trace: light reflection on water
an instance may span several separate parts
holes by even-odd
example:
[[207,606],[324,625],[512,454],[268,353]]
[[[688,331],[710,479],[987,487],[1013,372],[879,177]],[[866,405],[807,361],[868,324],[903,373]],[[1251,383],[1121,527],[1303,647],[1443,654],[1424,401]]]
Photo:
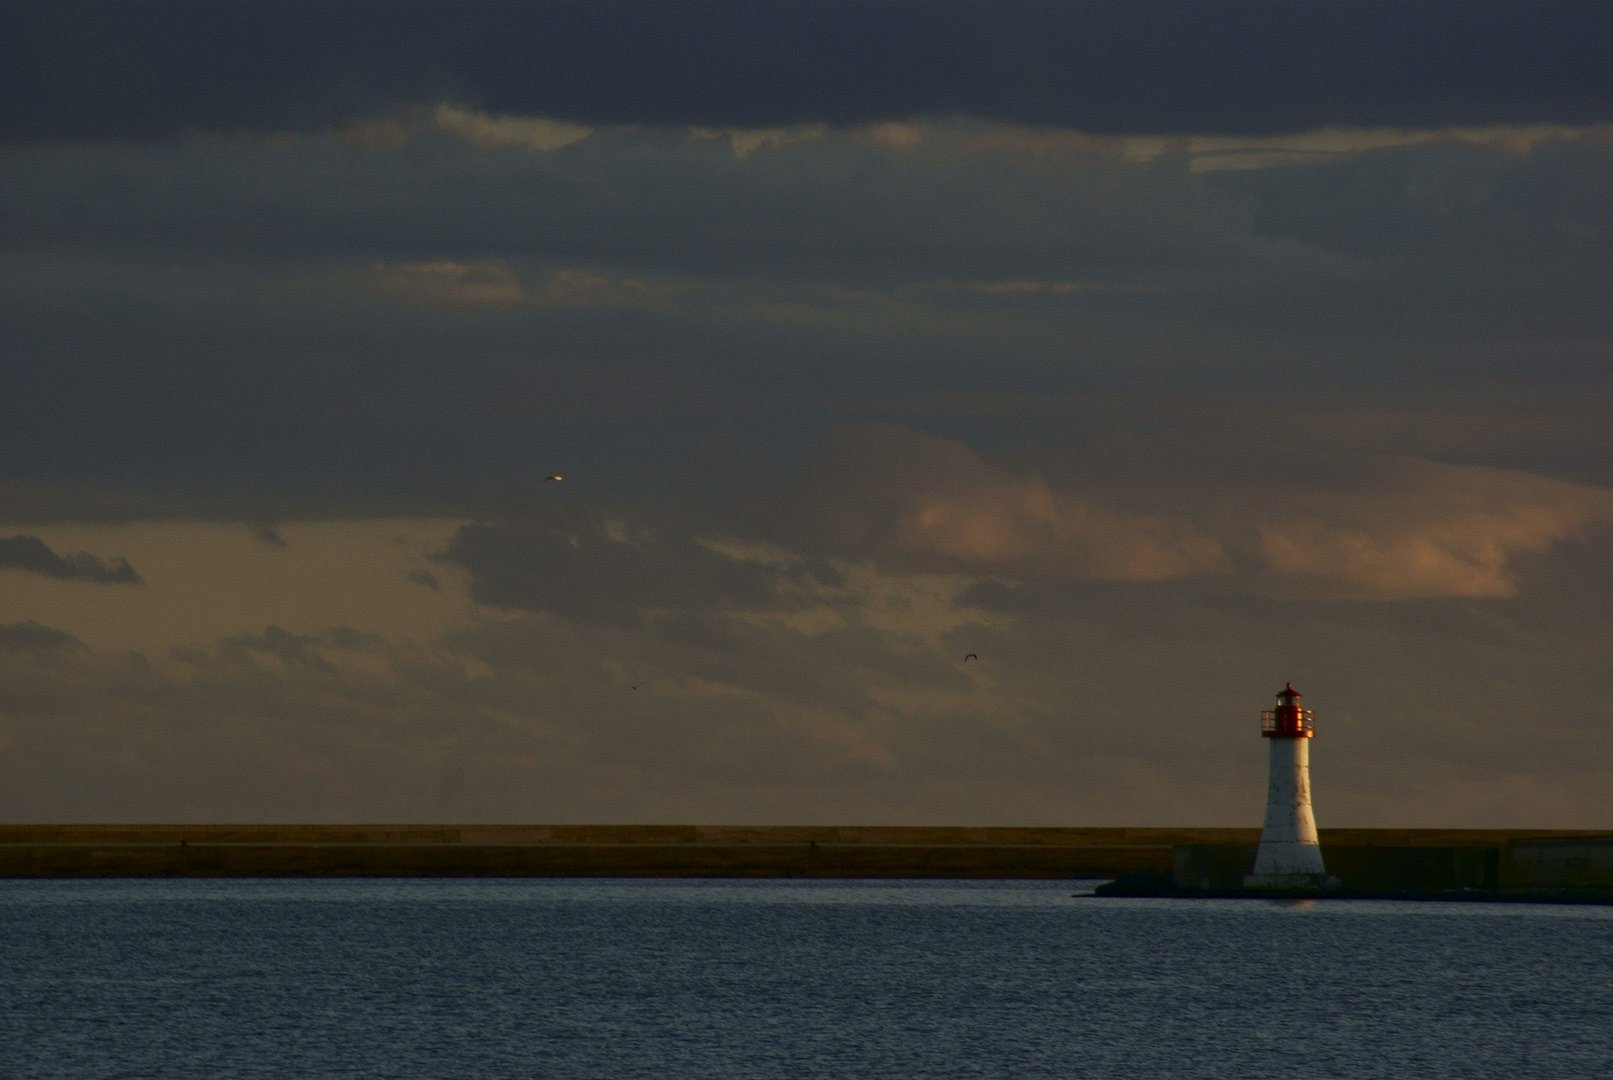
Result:
[[523,880],[0,881],[0,1076],[239,1075],[661,1077],[1052,1076],[1613,1076],[1613,909],[1526,905],[1093,899],[1090,882]]

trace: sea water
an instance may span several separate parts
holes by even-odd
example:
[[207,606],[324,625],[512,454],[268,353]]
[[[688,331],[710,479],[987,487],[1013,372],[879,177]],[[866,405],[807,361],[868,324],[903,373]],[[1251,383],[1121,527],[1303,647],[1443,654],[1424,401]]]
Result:
[[1335,901],[1303,903],[1096,899],[1085,882],[529,880],[189,880],[0,881],[0,1077],[1158,1077],[1613,1077],[1613,908]]

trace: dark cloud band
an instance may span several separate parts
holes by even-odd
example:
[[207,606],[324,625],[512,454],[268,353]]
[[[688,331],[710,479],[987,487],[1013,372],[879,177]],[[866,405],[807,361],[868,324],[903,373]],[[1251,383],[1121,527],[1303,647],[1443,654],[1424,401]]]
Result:
[[105,584],[142,584],[142,578],[124,558],[102,559],[84,552],[62,555],[57,553],[37,537],[25,533],[8,537],[0,537],[0,570],[18,569],[64,580],[74,580]]
[[221,2],[210,0],[23,0],[11,3],[0,58],[0,138],[11,140],[162,137],[186,130],[306,129],[444,100],[484,109],[594,123],[766,125],[961,115],[1113,133],[1273,133],[1332,125],[1421,127],[1494,123],[1589,123],[1613,120],[1613,82],[1606,74],[1605,43],[1613,37],[1613,5],[1597,0],[1227,0],[1003,0],[681,0],[494,0],[392,0]]
[[16,623],[0,623],[0,653],[45,653],[75,651],[88,652],[87,647],[73,635],[30,619]]

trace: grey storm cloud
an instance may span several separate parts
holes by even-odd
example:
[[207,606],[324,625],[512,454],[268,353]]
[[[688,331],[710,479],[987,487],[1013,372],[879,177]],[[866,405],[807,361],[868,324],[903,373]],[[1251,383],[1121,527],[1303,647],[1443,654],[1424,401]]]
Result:
[[0,570],[17,569],[63,580],[80,581],[102,584],[144,584],[141,577],[125,558],[119,557],[104,559],[85,552],[58,554],[36,536],[18,534],[8,537],[0,537]]
[[[1521,150],[1444,140],[1354,154],[1335,152],[1290,167],[1191,173],[1188,155],[1129,162],[1113,144],[943,125],[918,128],[901,148],[852,131],[737,158],[725,140],[605,130],[548,154],[486,149],[427,125],[400,148],[366,148],[309,140],[287,148],[250,140],[117,149],[44,147],[12,151],[0,218],[18,253],[0,280],[24,310],[8,317],[20,339],[45,325],[59,343],[89,343],[56,321],[86,308],[130,317],[184,288],[189,318],[250,325],[262,348],[338,344],[359,325],[389,349],[439,345],[474,329],[491,345],[515,349],[535,323],[568,349],[598,333],[601,314],[616,334],[666,344],[659,323],[774,302],[811,303],[845,323],[867,315],[868,291],[910,310],[1076,317],[1085,329],[1127,315],[1260,319],[1333,329],[1371,302],[1377,323],[1440,327],[1581,312],[1609,288],[1599,267],[1613,218],[1596,179],[1613,172],[1613,147],[1597,135],[1549,137]],[[208,288],[194,288],[180,259],[206,258]],[[67,245],[74,259],[45,264],[22,253]],[[386,302],[406,309],[382,322],[354,317]],[[180,350],[187,336],[163,323],[162,346]],[[292,303],[307,308],[296,321],[280,315]],[[1529,303],[1495,303],[1523,288]]]
[[[0,224],[17,245],[0,259],[4,328],[13,353],[0,447],[22,480],[29,468],[108,481],[212,472],[220,486],[301,487],[337,472],[358,492],[463,488],[464,476],[507,478],[510,461],[588,458],[618,483],[687,463],[670,449],[710,434],[798,444],[834,415],[911,416],[955,402],[1032,403],[1015,428],[1052,402],[1131,395],[1151,410],[1154,389],[1246,402],[1279,386],[1289,403],[1373,401],[1390,384],[1456,408],[1527,370],[1534,399],[1552,401],[1549,380],[1602,378],[1613,278],[1604,265],[1613,216],[1596,180],[1613,172],[1608,141],[1597,133],[1561,134],[1516,148],[1434,140],[1261,169],[1193,172],[1187,155],[1133,162],[1105,141],[950,125],[919,126],[913,145],[889,146],[869,132],[840,132],[738,157],[725,140],[604,130],[549,153],[481,146],[427,124],[402,146],[364,147],[333,140],[195,140],[128,147],[13,147]],[[1582,455],[1581,475],[1605,476],[1606,455]],[[1580,390],[1551,406],[1566,414],[1589,400]]]
[[[1241,169],[1189,145],[957,119],[796,132],[759,145],[679,127],[594,128],[559,146],[523,141],[544,102],[457,98],[523,116],[399,108],[394,96],[376,95],[372,125],[293,136],[9,144],[0,196],[0,327],[8,352],[0,447],[14,482],[38,490],[66,477],[128,499],[143,491],[207,493],[277,516],[382,503],[454,512],[529,468],[586,460],[599,483],[646,492],[701,483],[690,462],[720,441],[751,446],[753,460],[786,460],[833,419],[895,418],[966,439],[1079,444],[1087,403],[1127,399],[1144,427],[1163,402],[1366,406],[1390,396],[1457,414],[1526,395],[1542,412],[1583,413],[1605,387],[1613,204],[1602,196],[1613,160],[1605,129],[1379,133],[1364,147],[1325,138],[1303,151],[1238,140]],[[121,20],[195,20],[142,56],[208,56],[209,25],[230,20],[243,35],[273,9],[246,4],[157,5],[17,8],[28,26],[79,10],[78,37],[117,38]],[[346,21],[331,33],[266,34],[258,64],[311,49],[380,64],[387,33],[458,50],[449,32],[410,36],[428,7],[399,4],[364,49],[340,47],[370,8],[289,7],[293,19]],[[1588,450],[1464,448],[1462,460],[1609,479],[1599,435]],[[1464,5],[1460,19],[1437,3],[1394,5],[1412,24],[1445,10],[1451,49],[1503,16],[1556,28],[1550,7]],[[821,21],[897,16],[928,5],[814,5]],[[1420,49],[1414,37],[1333,34],[1343,48]],[[1355,6],[1299,4],[1321,33]],[[73,56],[71,26],[30,56]],[[563,9],[575,21],[636,7],[578,4]],[[1238,23],[1247,28],[1291,19],[1287,4]],[[51,512],[17,522],[88,512],[59,494]],[[668,5],[693,26],[718,7]],[[1531,33],[1519,30],[1511,56],[1528,69]],[[1388,94],[1394,82],[1367,76],[1351,92]],[[1118,5],[1064,6],[1126,21]],[[136,90],[97,99],[115,114]],[[791,4],[756,4],[776,14],[788,30]],[[498,16],[544,18],[542,3]],[[1172,6],[1142,3],[1163,26]],[[186,90],[174,102],[229,99]],[[821,38],[780,33],[796,49]],[[48,112],[50,92],[24,99]],[[526,35],[538,58],[549,39]],[[1000,18],[981,3],[967,17]]]
[[0,98],[9,102],[0,136],[14,140],[164,136],[189,129],[264,130],[321,127],[397,107],[451,100],[489,111],[535,114],[588,123],[712,124],[855,123],[895,118],[960,115],[1115,132],[1272,132],[1332,125],[1409,127],[1500,122],[1589,122],[1613,115],[1613,84],[1606,76],[1605,43],[1613,33],[1613,9],[1598,0],[1324,0],[1317,2],[1158,0],[1011,0],[1007,2],[868,0],[599,0],[585,4],[557,0],[357,0],[335,5],[309,0],[215,3],[208,0],[13,0],[0,59]]
[[[1018,148],[978,127],[940,125],[919,131],[912,146],[892,146],[856,131],[807,140],[740,160],[725,139],[692,137],[686,132],[601,130],[548,154],[485,147],[425,120],[405,144],[389,149],[309,139],[288,148],[263,139],[108,148],[46,146],[12,151],[13,174],[0,200],[7,232],[18,245],[85,243],[195,255],[220,251],[256,261],[318,257],[388,263],[512,260],[498,283],[462,281],[457,296],[486,310],[520,310],[537,285],[518,271],[584,266],[639,274],[637,300],[656,299],[651,287],[668,274],[771,284],[825,281],[876,288],[926,277],[1125,273],[1171,261],[1205,262],[1238,257],[1226,233],[1240,223],[1240,196],[1186,175],[1183,159],[1158,169],[1121,161],[1113,146],[1049,143]],[[631,287],[610,292],[575,277],[552,285],[577,300],[634,299]],[[147,284],[161,288],[168,270]]]

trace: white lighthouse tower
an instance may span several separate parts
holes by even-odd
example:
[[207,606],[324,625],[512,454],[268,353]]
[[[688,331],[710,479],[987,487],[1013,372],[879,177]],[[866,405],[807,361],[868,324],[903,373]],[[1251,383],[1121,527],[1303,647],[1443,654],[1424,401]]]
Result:
[[1301,694],[1288,684],[1276,695],[1276,708],[1262,712],[1262,736],[1269,740],[1270,762],[1267,806],[1257,855],[1252,873],[1245,877],[1246,889],[1303,889],[1320,887],[1327,881],[1311,803],[1309,772],[1309,744],[1314,735],[1314,712],[1300,705]]

